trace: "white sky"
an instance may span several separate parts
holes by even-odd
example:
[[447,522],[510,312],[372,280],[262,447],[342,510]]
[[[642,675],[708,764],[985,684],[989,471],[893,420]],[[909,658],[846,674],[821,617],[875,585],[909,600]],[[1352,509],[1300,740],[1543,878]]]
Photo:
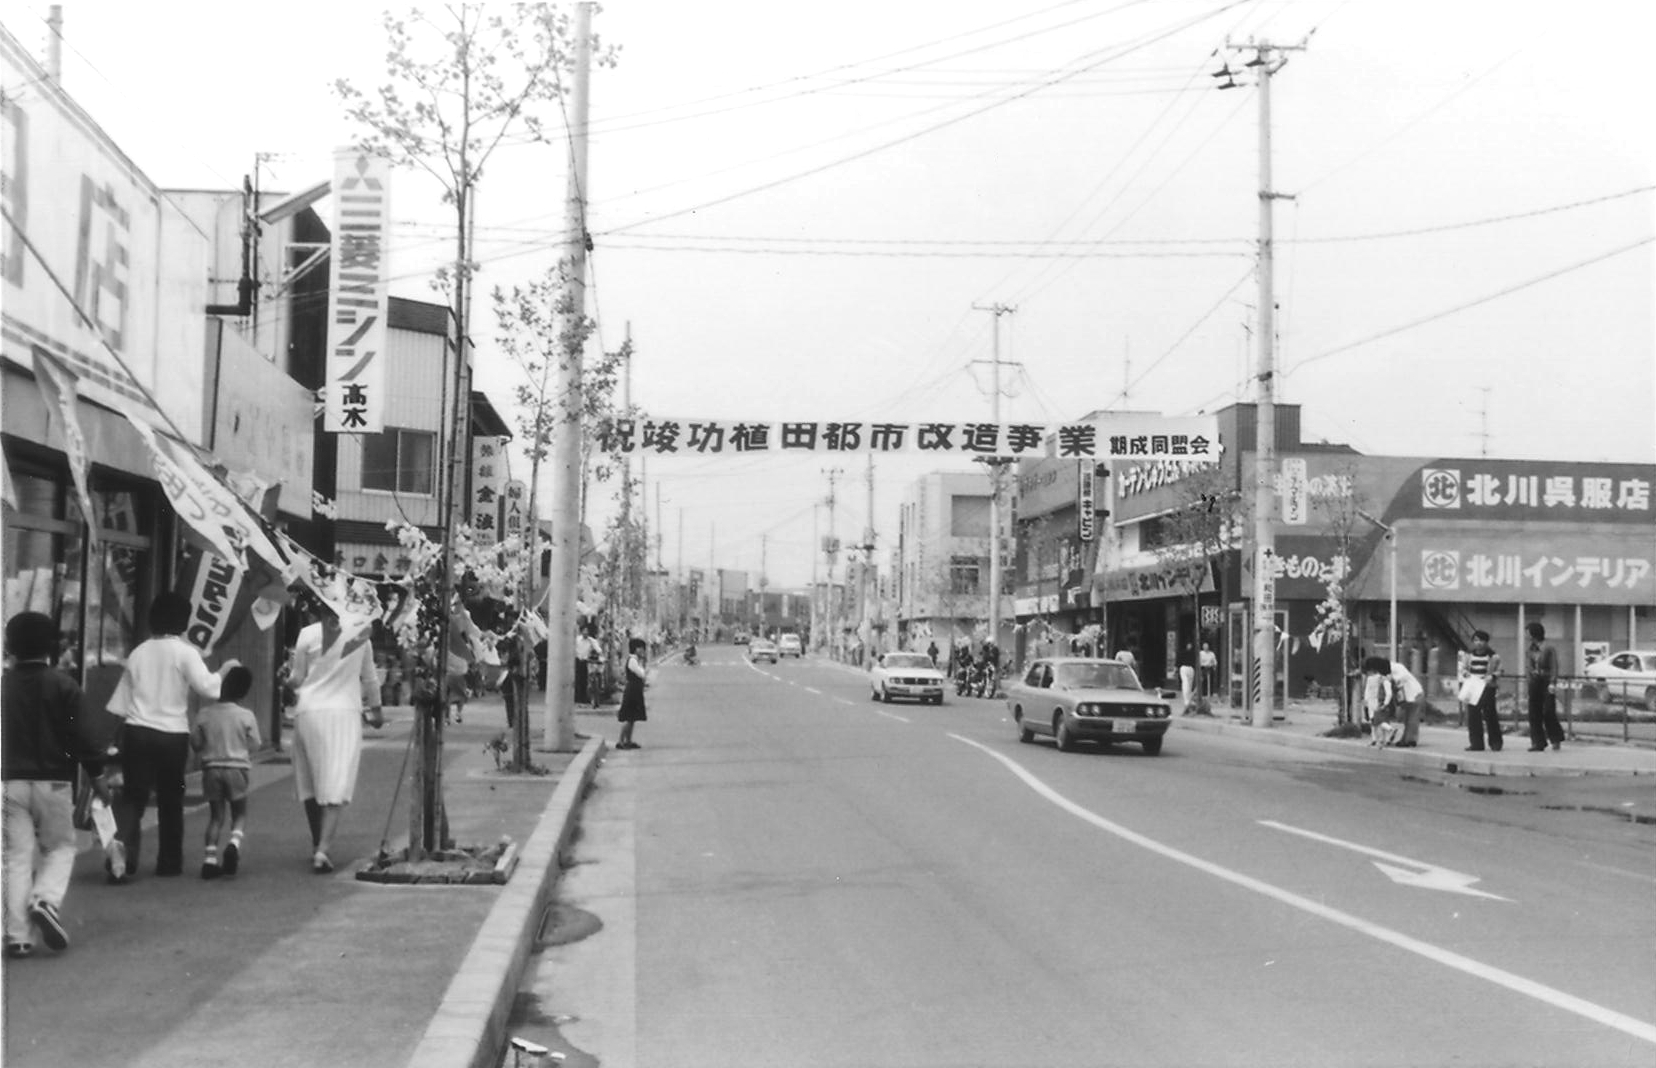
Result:
[[[638,350],[633,397],[655,414],[758,419],[980,419],[989,413],[990,317],[971,306],[1002,301],[1018,310],[1003,320],[1007,419],[1054,422],[1112,405],[1181,414],[1228,403],[1253,364],[1258,167],[1257,97],[1251,88],[1215,91],[1226,38],[1308,44],[1272,82],[1275,190],[1298,197],[1277,203],[1280,400],[1304,405],[1306,433],[1381,454],[1477,456],[1486,444],[1490,456],[1656,461],[1656,274],[1648,5],[1622,0],[1493,3],[1486,0],[1033,0],[844,0],[833,5],[616,0],[594,22],[620,63],[593,75],[589,214],[602,345],[615,349],[629,325]],[[65,86],[154,180],[170,187],[232,187],[268,152],[265,188],[298,189],[328,176],[332,147],[351,136],[327,87],[338,76],[369,85],[382,75],[378,4],[299,1],[270,5],[66,2]],[[653,515],[659,475],[665,563],[686,565],[760,569],[761,537],[773,586],[809,580],[815,512],[827,489],[823,459],[792,458],[652,463],[648,499]],[[563,147],[530,145],[498,155],[480,191],[482,286],[512,285],[539,275],[553,262],[566,182]],[[411,177],[396,189],[398,295],[440,300],[418,277],[448,249],[435,192]],[[881,460],[876,472],[875,527],[890,546],[903,487],[936,462]],[[855,535],[868,520],[861,457],[845,465],[836,530]],[[47,5],[28,0],[10,6],[7,28],[43,56]],[[514,370],[484,347],[479,383],[504,405]],[[1475,227],[1465,223],[1560,209]]]

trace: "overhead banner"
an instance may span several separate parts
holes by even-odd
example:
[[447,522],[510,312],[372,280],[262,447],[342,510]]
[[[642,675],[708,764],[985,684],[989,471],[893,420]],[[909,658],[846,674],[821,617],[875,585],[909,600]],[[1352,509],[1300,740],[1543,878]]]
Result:
[[1046,456],[1049,440],[1055,456],[1097,460],[1216,459],[1219,453],[1217,418],[1209,416],[1167,418],[1147,415],[1125,415],[1069,424],[963,422],[767,421],[647,418],[605,420],[599,426],[599,447],[606,452],[655,456],[750,455],[756,453],[924,453],[1002,457]]
[[37,383],[49,412],[59,420],[65,451],[79,503],[86,521],[89,539],[96,546],[99,526],[89,490],[88,480],[90,459],[86,440],[77,413],[77,380],[75,375],[39,346],[32,346],[32,352]]
[[337,152],[332,190],[335,209],[330,272],[330,318],[327,347],[324,431],[338,433],[378,433],[384,431],[384,378],[388,315],[389,161],[353,148]]

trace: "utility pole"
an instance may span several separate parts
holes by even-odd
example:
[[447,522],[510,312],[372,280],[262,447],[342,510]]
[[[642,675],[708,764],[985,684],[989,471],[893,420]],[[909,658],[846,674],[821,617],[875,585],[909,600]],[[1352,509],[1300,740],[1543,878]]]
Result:
[[[981,459],[990,465],[991,488],[990,511],[990,566],[988,608],[988,640],[1000,649],[1001,569],[1001,538],[1000,505],[1001,475],[1005,458],[992,456]],[[999,373],[1001,367],[999,322],[1002,316],[1014,313],[1016,308],[996,302],[988,306],[973,304],[974,309],[990,313],[993,317],[991,373],[992,423],[997,427],[1001,424],[1000,407],[1001,390]]]
[[[821,649],[822,626],[820,609],[821,587],[819,572],[819,556],[817,550],[811,552],[812,566],[811,589],[811,643],[813,648]],[[821,503],[813,504],[813,529],[812,544],[820,547],[820,519]]]
[[[1226,45],[1233,51],[1252,51],[1253,55],[1243,66],[1257,70],[1259,111],[1259,270],[1258,389],[1255,461],[1254,512],[1254,598],[1253,643],[1257,681],[1251,720],[1255,727],[1271,727],[1275,705],[1276,655],[1274,545],[1276,450],[1276,423],[1274,407],[1274,256],[1273,239],[1274,199],[1292,199],[1272,190],[1270,79],[1287,61],[1277,53],[1304,49],[1305,45],[1281,46],[1251,41],[1244,45]],[[1228,79],[1220,88],[1232,88],[1236,83],[1227,63],[1220,75]]]
[[1487,459],[1489,438],[1488,425],[1488,414],[1489,396],[1492,387],[1478,387],[1483,396],[1480,411],[1480,456]]
[[573,692],[574,645],[580,558],[580,455],[583,435],[582,334],[588,232],[586,226],[588,104],[592,44],[591,35],[592,1],[576,3],[576,50],[569,118],[569,170],[565,212],[567,285],[556,310],[565,335],[573,339],[559,361],[557,380],[558,416],[552,435],[552,532],[550,589],[547,606],[548,675],[543,714],[544,747],[553,751],[571,751],[575,743]]
[[829,491],[826,501],[829,518],[829,532],[823,548],[826,559],[826,573],[824,619],[826,636],[832,654],[837,627],[837,614],[833,597],[834,571],[838,547],[835,531],[836,481],[843,472],[840,468],[823,469],[829,480]]
[[874,456],[871,451],[867,457],[866,483],[867,495],[867,522],[863,537],[864,564],[862,590],[863,619],[867,626],[867,655],[871,657],[873,653],[874,623],[877,617],[874,601],[877,585],[874,575],[874,561],[875,539],[874,517],[875,501]]

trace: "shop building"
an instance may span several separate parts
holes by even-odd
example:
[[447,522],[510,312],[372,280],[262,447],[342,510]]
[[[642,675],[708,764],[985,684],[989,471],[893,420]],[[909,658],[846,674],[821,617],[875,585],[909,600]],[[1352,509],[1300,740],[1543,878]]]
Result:
[[1014,664],[1020,665],[1035,656],[1095,653],[1101,648],[1102,613],[1094,606],[1093,577],[1108,514],[1104,496],[1108,470],[1092,461],[1050,455],[1020,460],[1015,470],[1014,524],[1016,539],[1012,562],[1013,644]]
[[[1319,605],[1328,597],[1331,580],[1343,587],[1353,655],[1396,656],[1441,693],[1474,629],[1487,629],[1509,672],[1523,664],[1525,624],[1541,621],[1560,655],[1563,674],[1576,674],[1597,654],[1656,641],[1656,465],[1483,458],[1367,456],[1343,446],[1300,441],[1298,406],[1280,405],[1272,514],[1279,695],[1338,689],[1344,673],[1340,642],[1319,640]],[[1112,643],[1136,648],[1147,679],[1170,680],[1204,640],[1221,655],[1222,697],[1238,707],[1251,702],[1252,502],[1256,453],[1253,405],[1237,405],[1219,413],[1224,458],[1216,465],[1118,465],[1111,471],[1113,533],[1092,585],[1105,601]],[[1184,553],[1163,538],[1173,512],[1212,505],[1227,519],[1220,548],[1208,555]],[[1394,603],[1398,641],[1389,639]]]
[[[991,501],[989,476],[982,472],[933,472],[911,483],[900,506],[895,584],[897,648],[926,648],[933,640],[945,651],[960,643],[975,646],[986,639],[990,604]],[[1010,601],[1002,595],[1000,649],[1007,649],[1013,623]],[[1009,530],[1010,507],[1002,510],[1003,526]]]

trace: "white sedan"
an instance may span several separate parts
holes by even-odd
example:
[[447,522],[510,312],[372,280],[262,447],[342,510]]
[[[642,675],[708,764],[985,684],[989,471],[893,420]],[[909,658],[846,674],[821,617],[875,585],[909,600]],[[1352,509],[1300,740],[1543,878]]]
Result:
[[1599,660],[1587,666],[1584,672],[1594,690],[1604,700],[1620,700],[1632,703],[1642,700],[1646,708],[1656,711],[1656,651],[1621,651]]
[[889,652],[880,657],[869,673],[873,700],[890,702],[900,698],[910,698],[925,703],[942,705],[945,680],[944,674],[934,666],[928,655],[914,652]]

